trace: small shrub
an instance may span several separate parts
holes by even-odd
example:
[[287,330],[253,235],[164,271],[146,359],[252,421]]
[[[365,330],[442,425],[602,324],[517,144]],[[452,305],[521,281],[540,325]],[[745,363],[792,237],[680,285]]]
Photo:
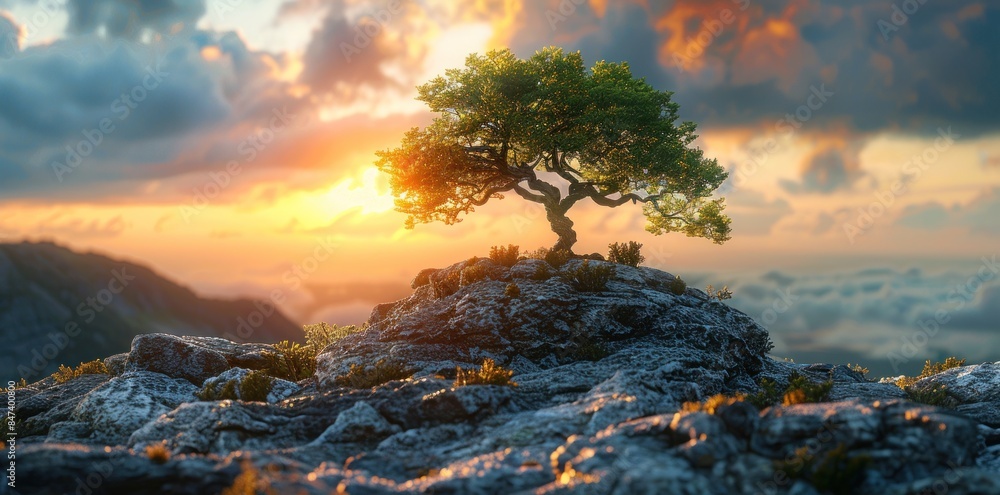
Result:
[[170,452],[163,443],[157,443],[159,444],[150,445],[145,448],[145,454],[154,464],[164,464],[170,460]]
[[351,325],[341,326],[323,322],[315,324],[308,324],[303,327],[303,331],[305,335],[306,344],[311,347],[317,354],[328,346],[350,335],[360,332],[362,328],[355,325]]
[[765,378],[759,383],[761,390],[746,397],[746,400],[759,409],[764,409],[773,406],[782,400],[783,393],[779,391],[776,383],[772,380]]
[[921,373],[916,377],[901,377],[896,381],[896,385],[905,390],[921,379],[929,377],[953,368],[964,366],[966,359],[960,360],[954,357],[948,357],[944,362],[934,363],[927,359]]
[[843,494],[855,493],[858,485],[863,481],[864,475],[872,460],[868,455],[850,455],[845,444],[839,444],[834,448],[826,452],[814,452],[808,445],[796,449],[794,454],[785,460],[775,461],[774,466],[776,471],[785,473],[789,478],[806,480],[822,493]]
[[545,281],[552,277],[553,275],[550,265],[546,264],[539,264],[536,268],[535,272],[532,274],[531,279],[537,281]]
[[266,402],[274,384],[274,378],[261,371],[254,370],[243,377],[239,384],[239,393],[240,397],[243,401],[256,402]]
[[686,282],[678,275],[667,285],[670,292],[674,294],[679,296],[685,294],[687,286]]
[[509,283],[505,289],[505,296],[509,298],[516,298],[520,297],[521,293],[519,286],[515,283]]
[[540,259],[545,261],[553,267],[557,268],[563,265],[572,258],[572,253],[567,250],[553,250],[545,248],[540,248],[527,254],[529,258]]
[[268,375],[292,381],[298,381],[310,377],[314,374],[316,366],[316,350],[311,346],[285,340],[273,345],[274,351],[267,351],[263,353],[268,362],[264,369]]
[[508,370],[496,364],[494,360],[486,358],[479,370],[464,370],[459,366],[456,371],[456,379],[454,383],[455,388],[468,385],[486,385],[517,386],[517,384],[511,380],[513,374],[513,370]]
[[932,386],[920,389],[911,386],[904,389],[908,397],[911,401],[944,408],[954,408],[958,405],[958,401],[947,393],[947,387],[938,383]]
[[782,399],[783,406],[808,403],[816,403],[825,401],[833,385],[832,381],[817,383],[810,382],[807,378],[794,371],[789,377],[789,382]]
[[820,383],[813,383],[797,372],[793,372],[789,376],[788,386],[781,391],[775,382],[766,378],[761,380],[759,385],[761,390],[757,393],[746,396],[746,400],[759,409],[764,409],[780,403],[785,406],[798,404],[824,402],[833,386],[832,380]]
[[237,380],[230,380],[225,382],[221,385],[217,382],[212,382],[208,383],[199,391],[195,393],[196,397],[202,401],[239,400],[237,389]]
[[22,388],[26,388],[28,385],[25,378],[22,377],[15,385],[15,388],[18,389]]
[[80,376],[87,374],[109,374],[109,371],[102,360],[99,359],[81,364],[75,368],[71,368],[61,364],[58,370],[52,376],[57,383],[64,383]]
[[731,290],[728,289],[728,286],[725,286],[721,289],[717,291],[714,289],[713,285],[708,285],[706,288],[706,293],[709,300],[714,299],[721,302],[721,301],[731,299],[733,294]]
[[520,257],[520,250],[519,246],[511,244],[506,247],[500,246],[493,246],[490,251],[489,258],[496,263],[507,267],[511,267],[517,263]]
[[867,379],[867,376],[870,370],[866,367],[859,364],[854,364],[848,363],[847,366],[850,370],[860,374]]
[[608,261],[634,267],[638,267],[645,259],[641,252],[642,244],[630,240],[627,244],[623,243],[615,243],[609,244],[609,250]]
[[402,363],[394,362],[390,362],[385,359],[381,359],[372,366],[366,366],[354,364],[351,365],[348,374],[335,377],[335,383],[340,386],[358,389],[363,389],[375,387],[391,381],[407,379],[413,375],[413,371],[406,367]]
[[478,264],[473,264],[463,268],[460,282],[460,286],[466,286],[483,280],[488,278],[488,271],[485,266]]
[[689,412],[705,412],[709,414],[715,414],[717,409],[721,407],[731,405],[737,402],[746,400],[745,396],[741,394],[733,396],[728,396],[721,394],[717,394],[707,399],[703,402],[685,402],[682,407],[682,411]]
[[588,292],[599,292],[606,289],[607,282],[613,278],[615,271],[614,267],[609,265],[601,265],[591,266],[589,260],[585,260],[576,269],[569,273],[569,279],[578,290]]

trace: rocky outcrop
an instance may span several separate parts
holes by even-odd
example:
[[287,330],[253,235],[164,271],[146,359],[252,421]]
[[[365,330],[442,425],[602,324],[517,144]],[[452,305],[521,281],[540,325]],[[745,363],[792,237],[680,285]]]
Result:
[[[411,297],[375,308],[365,329],[330,345],[319,354],[316,376],[296,384],[278,381],[267,401],[200,401],[193,394],[202,385],[235,381],[266,365],[268,346],[202,338],[144,336],[137,338],[122,365],[122,376],[86,375],[58,385],[51,378],[18,390],[24,434],[19,442],[18,480],[28,493],[71,493],[79,480],[97,480],[92,493],[218,493],[244,472],[256,472],[257,490],[278,493],[741,493],[1000,493],[1000,432],[992,422],[997,409],[994,365],[967,366],[922,380],[918,386],[945,385],[959,406],[949,409],[914,403],[895,385],[874,382],[841,365],[798,365],[769,359],[767,332],[745,315],[690,289],[677,296],[667,288],[673,277],[657,270],[614,265],[614,277],[605,285],[580,283],[577,260],[557,269],[529,259],[509,268],[482,259],[420,273]],[[684,406],[720,394],[754,393],[764,377],[784,387],[792,373],[833,384],[826,402],[759,408],[744,400],[715,401],[713,406]],[[474,369],[487,357],[514,372],[512,385],[455,385],[456,366]],[[389,375],[384,383],[349,389],[338,378],[360,369],[377,370],[380,362],[411,370],[412,378]],[[148,456],[147,447],[164,446],[170,458]],[[590,260],[590,267],[612,265]]]

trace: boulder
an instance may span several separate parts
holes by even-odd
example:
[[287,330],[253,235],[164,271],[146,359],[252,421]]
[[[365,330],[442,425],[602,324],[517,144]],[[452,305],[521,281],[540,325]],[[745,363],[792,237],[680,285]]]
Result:
[[147,334],[134,337],[125,367],[126,372],[139,371],[147,371],[159,373],[175,378],[181,378],[199,386],[208,378],[218,375],[230,367],[224,355],[212,349],[195,343],[193,339],[164,334]]
[[71,420],[88,424],[95,434],[95,440],[115,444],[122,444],[135,431],[147,423],[183,404],[195,400],[194,393],[199,389],[184,380],[173,378],[157,373],[141,371],[128,373],[114,378],[93,390],[77,405],[71,416]]

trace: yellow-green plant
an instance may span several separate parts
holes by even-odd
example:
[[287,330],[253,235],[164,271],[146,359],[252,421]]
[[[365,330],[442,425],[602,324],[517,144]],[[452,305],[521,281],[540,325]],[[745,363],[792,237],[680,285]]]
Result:
[[358,389],[363,389],[375,387],[391,381],[407,379],[413,375],[413,371],[403,364],[397,361],[390,361],[386,359],[382,359],[371,366],[352,364],[347,374],[336,377],[334,382],[340,386]]
[[481,367],[477,370],[464,370],[460,367],[457,367],[456,374],[455,387],[459,387],[469,385],[486,385],[517,386],[511,379],[514,371],[505,369],[499,365],[492,359],[486,358]]
[[949,357],[943,362],[932,363],[930,360],[926,360],[920,375],[913,377],[909,377],[903,376],[896,380],[896,385],[905,390],[919,380],[938,374],[949,369],[964,366],[966,361],[964,358],[960,360],[955,357]]
[[271,376],[293,381],[298,381],[310,377],[314,374],[316,366],[316,349],[310,345],[303,345],[285,340],[273,345],[274,351],[265,351],[263,354],[267,361],[264,371]]
[[71,368],[61,364],[58,369],[52,376],[57,383],[63,383],[86,374],[109,374],[109,371],[103,361],[99,359],[81,364],[75,368]]
[[499,246],[493,246],[490,251],[489,258],[496,263],[504,266],[511,267],[517,263],[520,257],[519,247],[510,243],[507,247]]

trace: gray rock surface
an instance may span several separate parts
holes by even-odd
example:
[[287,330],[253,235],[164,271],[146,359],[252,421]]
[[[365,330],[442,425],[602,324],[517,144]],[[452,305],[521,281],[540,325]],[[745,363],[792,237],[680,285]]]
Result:
[[[872,381],[842,365],[802,365],[770,360],[767,333],[747,316],[692,289],[679,297],[664,289],[673,277],[657,270],[619,266],[604,292],[581,292],[564,277],[580,263],[573,260],[548,279],[534,280],[540,261],[527,259],[509,269],[478,259],[479,274],[466,272],[469,261],[419,274],[412,297],[376,307],[365,329],[324,349],[314,378],[286,386],[269,402],[198,401],[193,394],[203,382],[236,379],[261,366],[266,346],[203,338],[150,337],[134,346],[126,362],[150,371],[129,372],[119,377],[85,376],[59,385],[47,380],[23,388],[22,417],[31,434],[20,444],[18,475],[27,493],[71,493],[88,475],[99,482],[93,493],[219,493],[242,473],[256,473],[258,492],[321,494],[475,493],[712,494],[749,493],[811,494],[832,493],[1000,493],[1000,435],[992,364],[966,367],[923,380],[943,384],[962,402],[953,410],[914,403],[896,386]],[[684,405],[720,394],[754,393],[764,377],[784,387],[793,371],[812,381],[832,381],[828,402],[759,408],[742,400],[707,410]],[[416,376],[362,389],[342,388],[335,379],[356,364],[370,365],[383,359],[405,362]],[[514,385],[454,385],[455,366],[473,370],[488,357],[514,371]],[[166,462],[154,462],[145,450],[161,444],[171,453]],[[176,357],[177,361],[154,356],[149,342]],[[510,282],[520,286],[519,298],[503,294]]]
[[212,349],[198,345],[188,339],[165,334],[138,335],[133,341],[125,366],[125,371],[148,371],[160,373],[171,377],[183,379],[200,386],[205,380],[221,373],[229,368],[229,364],[224,355]]

